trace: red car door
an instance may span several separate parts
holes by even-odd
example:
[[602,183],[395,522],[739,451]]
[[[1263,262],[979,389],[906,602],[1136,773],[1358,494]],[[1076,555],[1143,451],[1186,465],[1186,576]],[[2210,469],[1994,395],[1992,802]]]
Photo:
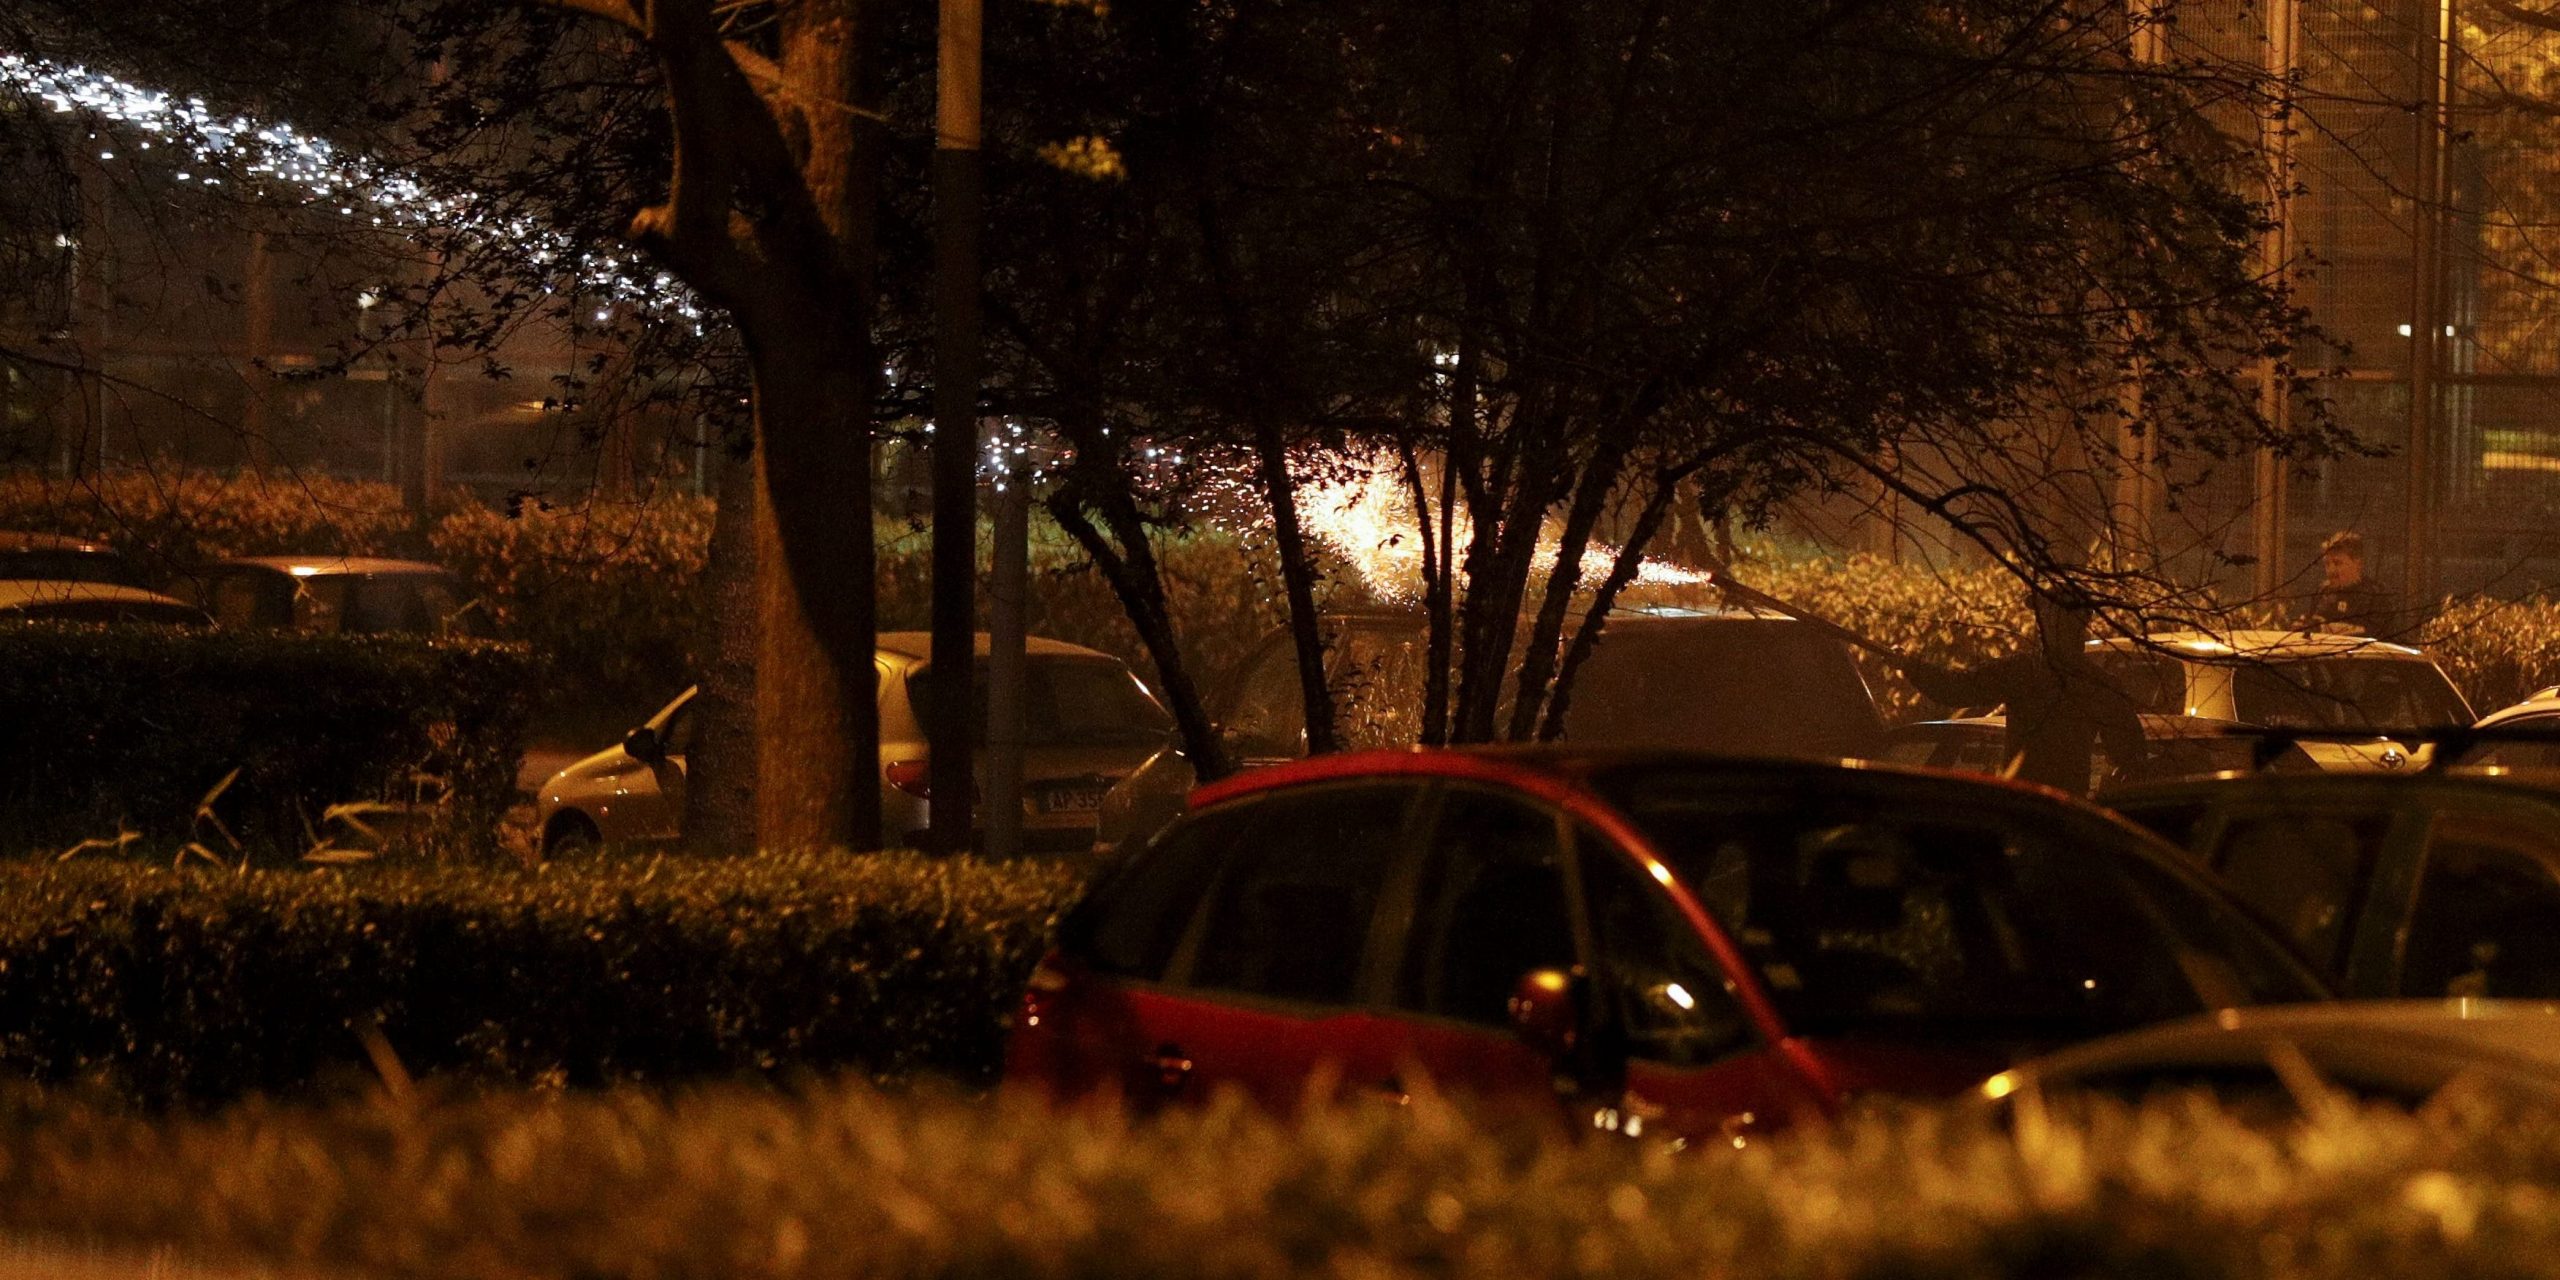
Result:
[[1750,978],[1723,960],[1697,923],[1707,917],[1683,887],[1652,871],[1653,864],[1588,826],[1580,834],[1579,884],[1597,954],[1591,986],[1592,1014],[1605,1051],[1623,1065],[1617,1104],[1591,1117],[1595,1127],[1636,1134],[1659,1128],[1691,1140],[1739,1140],[1749,1133],[1820,1115],[1832,1105],[1831,1089],[1764,1007],[1755,1012]]
[[1517,1105],[1552,1113],[1557,1064],[1511,1031],[1506,1005],[1517,981],[1532,970],[1572,970],[1581,964],[1574,936],[1559,812],[1527,797],[1475,783],[1451,782],[1428,803],[1423,850],[1408,892],[1399,892],[1389,913],[1390,928],[1406,940],[1383,998],[1396,1073],[1375,1083],[1383,1091],[1401,1091],[1426,1078],[1436,1087],[1496,1106]]
[[1230,1085],[1277,1109],[1295,1105],[1313,1084],[1329,1081],[1376,1083],[1392,1075],[1392,1043],[1383,1021],[1358,1003],[1358,992],[1375,964],[1373,938],[1379,905],[1406,852],[1419,783],[1389,781],[1310,785],[1245,800],[1215,856],[1217,871],[1161,986],[1127,991],[1114,1039],[1132,1097],[1196,1101]]

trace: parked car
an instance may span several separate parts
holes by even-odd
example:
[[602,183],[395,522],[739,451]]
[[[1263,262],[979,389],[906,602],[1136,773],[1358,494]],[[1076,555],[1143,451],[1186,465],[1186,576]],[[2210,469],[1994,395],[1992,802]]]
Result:
[[[1079,852],[1091,849],[1103,792],[1165,743],[1172,720],[1126,665],[1106,654],[1055,640],[1032,638],[1027,644],[1024,847],[1037,852]],[[674,840],[680,831],[684,761],[693,737],[692,705],[697,691],[690,688],[625,737],[623,742],[554,774],[537,791],[537,818],[546,854],[598,843],[631,844]],[[885,832],[892,841],[919,842],[927,826],[929,749],[924,711],[935,695],[928,632],[881,632],[876,656]],[[987,669],[973,667],[982,722]],[[985,656],[989,638],[980,632],[976,651]]]
[[371,634],[480,635],[486,632],[482,612],[468,590],[442,567],[420,561],[323,555],[233,558],[184,576],[175,589],[227,628],[289,630],[314,634]]
[[[2114,637],[2090,642],[2090,656],[2145,714],[2201,718],[2250,726],[2306,730],[2427,729],[2471,724],[2474,713],[2434,661],[2418,649],[2359,636],[2269,631],[2241,631],[2219,636],[2192,632],[2160,634],[2141,639]],[[2370,741],[2304,740],[2294,746],[2310,764],[2323,769],[2392,770],[2426,762],[2429,749],[2377,733]]]
[[0,579],[0,620],[89,622],[96,623],[205,626],[212,624],[204,612],[185,602],[133,587],[89,581],[67,581]]
[[2350,997],[2502,997],[2560,998],[2560,787],[2472,774],[2429,772],[2397,775],[2275,774],[2134,786],[2103,794],[2100,801],[2185,848],[2288,937]]
[[22,531],[0,531],[0,580],[33,580],[98,583],[143,589],[148,586],[137,566],[113,547],[100,541],[49,533]]
[[[2258,768],[2260,742],[2244,734],[2247,727],[2205,717],[2145,714],[2140,717],[2151,752],[2138,774],[2144,778],[2202,776]],[[1889,730],[1876,757],[1885,762],[2002,776],[2008,768],[2005,715],[1988,715],[1908,724]],[[2103,788],[2123,776],[2101,742],[2093,757],[2091,789]],[[2275,767],[2298,761],[2298,767],[2315,767],[2299,752],[2286,750]]]
[[1227,1086],[1284,1107],[1318,1078],[1393,1096],[1420,1075],[1464,1093],[1550,1110],[1563,1082],[1576,1124],[1719,1139],[1818,1113],[1868,1091],[1952,1095],[2034,1052],[2222,1007],[2326,998],[2321,979],[2174,849],[2089,805],[2020,784],[1870,766],[1720,758],[1694,753],[1548,748],[1340,753],[1241,774],[1199,789],[1184,817],[1101,879],[1064,920],[1057,949],[1034,972],[1007,1049],[1007,1078],[1068,1094],[1111,1089],[1142,1104],[1195,1100]]
[[2000,1072],[1979,1089],[1976,1103],[2006,1109],[2030,1098],[2093,1092],[2132,1100],[2163,1089],[2202,1089],[2230,1105],[2250,1109],[2272,1102],[2281,1114],[2309,1111],[2323,1093],[2415,1107],[2457,1083],[2482,1088],[2500,1100],[2545,1108],[2560,1105],[2560,1005],[2496,1000],[2366,1001],[2225,1010],[2097,1040]]
[[[1847,647],[1831,633],[1781,613],[1736,609],[1631,613],[1613,616],[1573,684],[1563,738],[1581,746],[1652,747],[1813,760],[1867,756],[1877,750],[1884,729],[1876,704]],[[1427,643],[1426,621],[1417,612],[1380,610],[1327,615],[1322,626],[1331,639],[1327,679],[1336,699],[1341,739],[1348,748],[1406,746],[1419,740]],[[1269,635],[1210,709],[1233,758],[1246,768],[1303,758],[1307,748],[1294,647],[1286,631]],[[1173,819],[1196,778],[1188,757],[1170,748],[1146,763],[1106,798],[1099,836],[1108,845],[1147,836]]]

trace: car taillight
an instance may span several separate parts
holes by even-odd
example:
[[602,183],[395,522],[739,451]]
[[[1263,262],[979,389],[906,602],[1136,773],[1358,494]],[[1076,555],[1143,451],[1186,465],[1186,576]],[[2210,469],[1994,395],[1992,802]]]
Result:
[[930,799],[929,762],[921,760],[888,763],[884,769],[885,780],[892,786],[918,798]]
[[1019,1014],[1019,1026],[1034,1027],[1040,1025],[1042,1017],[1055,1009],[1065,998],[1074,984],[1069,964],[1060,952],[1052,951],[1035,967],[1028,981]]

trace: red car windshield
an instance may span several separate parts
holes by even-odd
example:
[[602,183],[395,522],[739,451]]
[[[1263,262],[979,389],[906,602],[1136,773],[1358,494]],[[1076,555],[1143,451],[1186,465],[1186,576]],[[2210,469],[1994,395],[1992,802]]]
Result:
[[1846,789],[1838,777],[1769,787],[1667,766],[1605,774],[1595,786],[1645,831],[1750,960],[1791,1028],[1810,1033],[1962,1034],[2084,1037],[2235,1005],[2325,999],[2319,980],[2262,928],[2205,889],[2133,849],[2140,837],[2056,807],[1982,802],[1985,794],[1926,794],[1916,787]]

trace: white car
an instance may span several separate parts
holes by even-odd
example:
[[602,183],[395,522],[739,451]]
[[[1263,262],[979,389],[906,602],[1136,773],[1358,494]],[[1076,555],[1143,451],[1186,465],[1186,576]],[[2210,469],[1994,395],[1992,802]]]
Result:
[[2110,1036],[2036,1059],[1993,1076],[1977,1090],[1977,1104],[2007,1107],[2024,1098],[2082,1091],[2134,1097],[2159,1087],[2203,1087],[2229,1097],[2281,1095],[2300,1103],[2323,1088],[2357,1097],[2416,1105],[2456,1081],[2468,1080],[2507,1099],[2544,1107],[2560,1105],[2560,1004],[2455,998],[2441,1001],[2352,1002],[2233,1008]]
[[[2139,713],[2228,721],[2254,727],[2335,733],[2368,730],[2454,728],[2471,724],[2474,712],[2431,657],[2417,649],[2360,636],[2276,631],[2240,631],[2218,635],[2195,632],[2165,633],[2139,639],[2116,637],[2090,642],[2090,657],[2132,698]],[[2377,734],[2364,740],[2307,737],[2295,744],[2300,753],[2325,770],[2396,770],[2424,764],[2431,748]]]
[[[1106,791],[1164,745],[1173,731],[1170,717],[1124,663],[1103,653],[1058,641],[1034,638],[1027,645],[1024,843],[1033,852],[1085,852],[1094,845],[1097,812]],[[537,790],[537,820],[545,855],[597,844],[670,842],[680,834],[685,757],[693,737],[690,688],[615,745],[556,773]],[[921,706],[933,696],[928,632],[880,633],[875,659],[881,741],[883,830],[892,844],[920,842],[928,823],[928,747]],[[982,660],[974,668],[982,719],[987,671]],[[984,659],[989,639],[980,632],[976,652]]]

